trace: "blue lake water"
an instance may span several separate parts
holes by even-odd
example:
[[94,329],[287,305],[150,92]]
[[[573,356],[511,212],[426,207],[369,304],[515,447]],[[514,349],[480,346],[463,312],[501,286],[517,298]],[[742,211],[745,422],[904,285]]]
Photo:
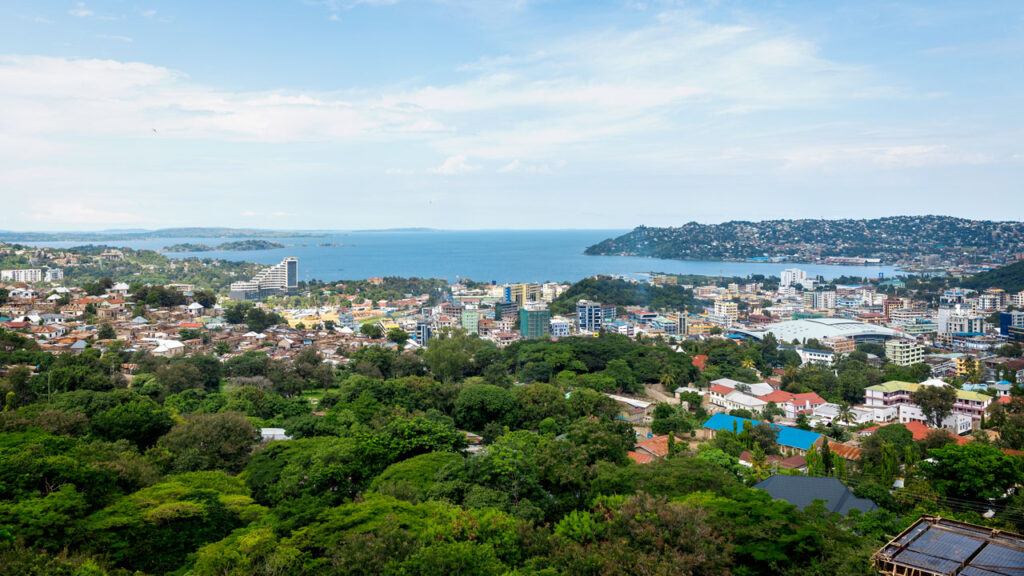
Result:
[[[171,257],[195,256],[273,264],[288,256],[299,257],[300,279],[336,280],[391,276],[409,277],[470,278],[477,281],[518,282],[574,281],[596,274],[616,274],[637,275],[653,272],[718,276],[778,275],[783,268],[800,267],[810,275],[830,279],[845,275],[868,278],[891,277],[897,271],[891,266],[843,266],[798,264],[668,260],[649,258],[610,256],[585,256],[582,251],[588,246],[626,231],[616,230],[491,231],[393,231],[336,233],[321,237],[265,238],[283,244],[286,248],[260,251],[183,253],[167,254]],[[202,243],[213,245],[236,238],[166,238],[129,241],[103,242],[110,245],[154,250],[177,243]],[[63,248],[83,245],[81,241],[21,242],[30,245]],[[325,243],[339,246],[319,246]]]

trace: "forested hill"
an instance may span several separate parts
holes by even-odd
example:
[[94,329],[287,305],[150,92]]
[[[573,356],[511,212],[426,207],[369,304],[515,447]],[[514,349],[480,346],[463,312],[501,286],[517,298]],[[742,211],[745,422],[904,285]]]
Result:
[[605,240],[584,250],[589,255],[626,255],[676,259],[729,260],[785,256],[797,261],[812,261],[820,256],[880,258],[887,263],[929,254],[976,253],[980,255],[998,255],[1024,251],[1024,222],[977,221],[943,216],[898,216],[871,220],[774,220],[757,222],[737,221],[709,225],[692,222],[679,227],[659,228],[641,226],[622,236]]
[[657,286],[646,284],[628,282],[620,279],[604,278],[586,278],[576,283],[552,302],[549,308],[554,314],[567,314],[575,312],[576,303],[580,300],[592,300],[605,304],[613,304],[617,306],[648,306],[653,310],[666,309],[675,311],[693,308],[694,300],[692,291],[679,286]]
[[1014,264],[972,276],[963,280],[961,286],[978,290],[984,290],[988,288],[1000,288],[1010,293],[1015,293],[1024,290],[1024,260]]

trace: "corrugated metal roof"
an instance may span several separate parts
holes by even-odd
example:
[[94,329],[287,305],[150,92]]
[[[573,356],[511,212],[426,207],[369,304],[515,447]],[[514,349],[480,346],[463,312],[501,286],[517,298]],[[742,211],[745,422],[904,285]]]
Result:
[[[822,434],[774,424],[770,424],[778,433],[776,438],[779,445],[804,450],[808,450],[820,439]],[[743,422],[750,422],[752,426],[756,426],[759,422],[754,420],[732,416],[722,413],[716,413],[704,423],[703,427],[719,431],[725,430],[733,431],[734,425],[737,432],[743,430]]]

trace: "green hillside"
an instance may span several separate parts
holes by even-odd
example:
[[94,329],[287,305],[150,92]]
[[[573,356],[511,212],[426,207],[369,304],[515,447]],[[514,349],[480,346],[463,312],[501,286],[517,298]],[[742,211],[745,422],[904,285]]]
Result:
[[961,281],[962,286],[978,290],[983,290],[989,288],[1000,288],[1012,294],[1024,290],[1024,260],[1014,264],[972,276]]

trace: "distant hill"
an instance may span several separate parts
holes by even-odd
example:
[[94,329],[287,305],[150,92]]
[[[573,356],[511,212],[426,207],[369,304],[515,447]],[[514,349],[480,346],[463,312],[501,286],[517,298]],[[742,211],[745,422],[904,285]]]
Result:
[[885,264],[932,254],[959,258],[965,253],[981,256],[1003,256],[1024,251],[1024,222],[979,221],[943,216],[898,216],[869,220],[774,220],[757,222],[733,221],[720,224],[701,224],[692,222],[679,227],[658,228],[641,226],[619,237],[607,239],[586,249],[584,253],[592,255],[622,255],[691,260],[742,260],[768,258],[784,258],[794,262],[813,262],[827,257],[878,258]]
[[154,230],[111,230],[91,232],[38,232],[0,231],[0,241],[9,242],[31,242],[76,241],[90,242],[107,241],[121,241],[160,238],[241,238],[264,237],[280,238],[287,237],[321,237],[329,234],[325,232],[313,231],[293,231],[204,227],[190,227],[188,228],[170,228]]
[[1007,266],[972,276],[961,281],[959,285],[977,290],[984,290],[990,288],[999,288],[1011,293],[1016,293],[1024,290],[1024,260]]

